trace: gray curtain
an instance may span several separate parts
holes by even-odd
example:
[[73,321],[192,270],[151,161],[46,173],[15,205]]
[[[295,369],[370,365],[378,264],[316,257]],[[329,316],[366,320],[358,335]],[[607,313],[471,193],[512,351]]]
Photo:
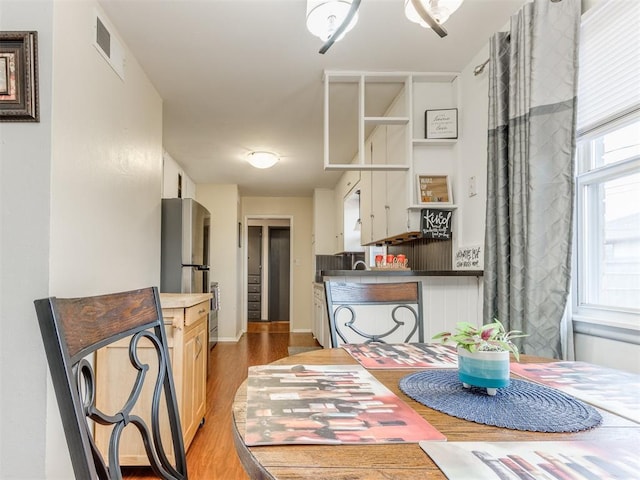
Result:
[[490,42],[488,162],[483,321],[487,323],[497,317],[509,329],[522,330],[530,336],[520,340],[519,345],[523,353],[561,359],[561,323],[570,285],[574,172],[575,127],[578,45],[580,18],[580,0],[536,0],[524,6],[511,20],[510,32],[495,33]]

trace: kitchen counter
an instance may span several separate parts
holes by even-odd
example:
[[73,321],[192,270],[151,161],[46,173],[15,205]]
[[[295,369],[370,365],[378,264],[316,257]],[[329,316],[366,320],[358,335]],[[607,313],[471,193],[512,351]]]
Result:
[[383,269],[379,270],[322,270],[320,273],[321,279],[315,278],[318,283],[325,277],[365,277],[384,276],[388,277],[395,276],[415,276],[426,277],[430,276],[451,277],[471,276],[478,277],[483,276],[483,270],[456,270],[434,271],[404,270]]
[[162,308],[187,308],[202,302],[207,301],[212,298],[212,293],[197,293],[193,294],[179,293],[160,293],[160,302]]

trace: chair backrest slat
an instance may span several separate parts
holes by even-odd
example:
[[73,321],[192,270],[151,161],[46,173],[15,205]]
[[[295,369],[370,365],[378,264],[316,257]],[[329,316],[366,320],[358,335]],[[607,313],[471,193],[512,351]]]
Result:
[[340,283],[336,282],[331,284],[331,295],[334,305],[341,304],[374,303],[416,303],[418,299],[418,286],[417,282],[403,283]]
[[[401,328],[406,328],[409,332],[403,340],[407,343],[417,331],[417,341],[424,342],[424,326],[422,296],[422,286],[421,281],[396,283],[359,283],[332,281],[325,281],[325,289],[332,346],[337,347],[339,338],[343,343],[350,343],[347,337],[347,333],[366,343],[374,341],[383,342],[395,332]],[[389,330],[375,333],[369,328],[372,324],[371,315],[363,320],[357,320],[357,306],[377,306],[397,305],[390,313],[391,319]],[[400,309],[411,313],[413,325],[405,325],[404,321],[398,320],[396,312]],[[348,311],[347,322],[338,321],[338,317]]]
[[67,345],[70,357],[74,357],[80,353],[95,351],[95,347],[105,340],[141,327],[145,327],[158,321],[158,314],[152,289],[144,289],[131,292],[118,293],[94,297],[61,299],[56,299],[54,313],[59,319],[59,326]]

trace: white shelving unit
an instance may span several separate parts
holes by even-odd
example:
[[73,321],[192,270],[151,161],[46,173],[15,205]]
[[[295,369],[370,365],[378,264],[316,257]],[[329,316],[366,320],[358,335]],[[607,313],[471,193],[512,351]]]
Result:
[[[324,170],[361,170],[361,195],[362,244],[382,243],[392,238],[414,238],[420,229],[420,210],[424,208],[441,209],[456,209],[457,205],[417,205],[416,174],[447,174],[453,182],[456,169],[456,139],[423,139],[425,110],[458,108],[457,72],[348,72],[326,71],[324,77]],[[332,130],[332,114],[337,116],[333,121],[347,119],[352,130]],[[338,146],[349,144],[353,150],[346,153],[340,152]]]

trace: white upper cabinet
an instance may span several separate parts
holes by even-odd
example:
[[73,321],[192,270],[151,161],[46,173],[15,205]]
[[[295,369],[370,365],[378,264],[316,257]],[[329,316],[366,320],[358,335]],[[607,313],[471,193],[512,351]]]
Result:
[[336,237],[335,253],[352,252],[360,252],[364,250],[360,241],[360,230],[361,226],[360,215],[360,182],[361,172],[357,171],[347,171],[342,176],[334,189]]

